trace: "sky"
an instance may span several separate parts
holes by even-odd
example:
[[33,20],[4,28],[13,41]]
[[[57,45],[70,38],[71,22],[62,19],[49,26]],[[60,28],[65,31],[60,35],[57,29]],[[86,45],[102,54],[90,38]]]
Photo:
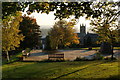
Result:
[[[40,13],[35,12],[31,14],[30,17],[32,17],[36,19],[37,23],[40,27],[42,29],[48,29],[52,28],[56,21],[58,21],[58,19],[55,20],[54,12],[50,12],[49,14],[43,13],[42,14]],[[86,20],[85,17],[81,17],[76,21],[78,21],[75,26],[74,28],[78,34],[80,31],[80,24],[82,24],[86,25],[86,32],[93,32],[89,29],[91,29],[90,24],[90,20]],[[27,15],[26,11],[28,10],[28,6],[23,13],[23,15],[26,14]],[[41,33],[44,35],[45,34],[46,36],[46,30],[43,30],[45,31]],[[68,21],[71,19],[66,19]],[[117,0],[112,0],[115,1],[119,1]],[[72,17],[71,16],[71,18],[72,18]],[[47,32],[48,32],[48,31],[47,30]]]
[[[36,12],[36,13],[31,14],[31,17],[37,18],[36,19],[39,26],[40,24],[41,28],[47,28],[47,29],[52,27],[55,23],[55,22],[59,20],[57,19],[55,20],[54,12],[50,12],[49,14],[44,13],[42,14]],[[90,21],[85,19],[84,17],[80,17],[78,22],[77,23],[74,28],[78,31],[77,32],[79,31],[80,24],[85,24],[87,28],[91,28],[90,27],[89,23],[90,25]],[[66,19],[68,21],[71,19]]]
[[[55,23],[55,22],[59,20],[60,19],[57,19],[55,20],[54,12],[50,12],[49,14],[43,13],[42,14],[40,13],[35,12],[31,14],[30,17],[32,17],[36,19],[38,25],[40,25],[40,28],[43,29],[48,29],[52,28],[52,27]],[[76,32],[80,32],[80,24],[82,24],[86,25],[86,27],[87,31],[85,32],[89,31],[90,27],[90,21],[85,19],[84,17],[80,17],[78,21],[77,19],[77,23],[74,28],[75,30],[76,28]],[[25,13],[27,16],[26,11],[28,8],[26,8],[27,9],[23,12],[23,16]],[[68,21],[71,19],[66,19]],[[71,18],[72,18],[72,17],[71,16]]]

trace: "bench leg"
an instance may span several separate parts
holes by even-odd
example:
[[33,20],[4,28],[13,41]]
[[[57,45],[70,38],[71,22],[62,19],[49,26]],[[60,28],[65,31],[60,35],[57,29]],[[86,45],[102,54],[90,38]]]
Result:
[[47,59],[50,60],[50,58]]

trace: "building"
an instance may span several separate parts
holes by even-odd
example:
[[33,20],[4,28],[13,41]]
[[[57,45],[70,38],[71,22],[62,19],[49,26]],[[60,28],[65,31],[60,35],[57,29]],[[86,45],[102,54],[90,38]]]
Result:
[[87,46],[91,45],[95,45],[97,40],[98,40],[98,34],[94,33],[90,33],[86,32],[86,25],[82,25],[84,24],[80,25],[80,33],[77,33],[79,38],[81,39],[79,39],[80,41],[80,45]]
[[[86,46],[96,44],[95,42],[99,39],[97,39],[98,37],[98,35],[94,33],[90,33],[86,32],[86,26],[82,24],[81,26],[80,24],[80,31],[81,32],[77,33],[79,38],[81,39],[79,39],[80,43],[80,46],[85,46],[88,45]],[[48,35],[41,37],[42,49],[45,49],[46,45],[46,36]]]

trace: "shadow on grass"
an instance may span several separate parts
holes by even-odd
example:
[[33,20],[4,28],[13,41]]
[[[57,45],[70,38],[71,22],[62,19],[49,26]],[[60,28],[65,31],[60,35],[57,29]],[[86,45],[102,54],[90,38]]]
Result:
[[[112,76],[108,78],[61,78],[57,80],[120,80],[119,76],[120,76],[120,75],[115,75],[113,76]],[[53,80],[50,78],[3,78],[5,79],[1,79],[4,80]]]
[[103,62],[95,64],[94,64],[81,69],[76,70],[72,72],[65,74],[64,74],[53,79],[51,80],[55,80],[65,76],[67,76],[74,73],[78,72],[90,67],[90,66],[94,66],[98,65],[102,63],[105,63]]
[[[62,80],[62,77],[64,77],[64,76],[68,76],[68,75],[76,73],[75,73],[83,70],[91,66],[95,66],[103,63],[107,63],[112,61],[104,61],[104,62],[97,63],[96,61],[95,63],[90,65],[90,66],[87,66],[88,67],[82,68],[82,69],[79,69],[72,72],[69,72],[70,73],[64,74],[57,77],[53,79],[52,80],[55,80],[60,78],[60,80]],[[88,79],[76,78],[76,79],[71,78],[71,79],[65,79],[65,78],[63,78],[63,80],[120,80],[118,77],[118,76],[112,76],[110,78],[106,78],[106,79],[103,78],[100,78],[100,79],[94,79],[94,78],[91,78],[91,79],[87,78]],[[36,75],[37,72],[33,72],[29,74],[25,74],[25,76],[24,77],[28,76],[28,78],[27,79],[25,79],[21,77],[21,79],[20,80],[51,80],[51,79],[50,79],[46,77],[46,78],[32,78],[32,77],[30,78],[29,76]],[[52,65],[51,67],[48,65],[48,67],[45,68],[46,69],[51,72],[51,69],[53,71],[52,69],[57,69],[57,67],[59,67],[60,65]],[[10,79],[10,78],[8,78],[6,79],[5,77],[3,80],[19,80],[19,79]],[[27,66],[31,66],[36,64],[25,65],[23,67],[26,68]],[[44,66],[44,64],[41,65],[36,65],[36,66],[41,66],[41,67]],[[43,74],[46,73],[46,71],[44,71],[40,73],[41,74],[41,73]],[[40,63],[47,63],[47,62],[38,62],[38,64]],[[73,64],[67,63],[71,65]],[[65,63],[63,63],[63,66]],[[75,63],[73,65],[75,65]],[[17,68],[18,69],[19,67]],[[39,72],[39,69],[38,72]],[[16,73],[13,73],[16,74]],[[40,76],[37,76],[40,77]],[[77,63],[78,64],[78,63]],[[20,67],[21,68],[21,67]],[[43,68],[44,68],[44,67]],[[48,67],[49,67],[49,68]],[[32,69],[32,68],[31,69]],[[26,70],[26,69],[25,69]],[[11,74],[12,75],[12,74]],[[28,75],[29,75],[29,76]]]

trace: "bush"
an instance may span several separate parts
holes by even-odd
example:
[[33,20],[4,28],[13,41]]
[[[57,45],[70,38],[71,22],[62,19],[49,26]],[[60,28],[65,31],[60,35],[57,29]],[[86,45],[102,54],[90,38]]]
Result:
[[97,52],[94,57],[95,60],[102,60],[104,58],[103,55],[98,52]]
[[79,56],[81,57],[77,57],[74,61],[84,61],[85,59],[85,57]]
[[89,57],[87,56],[84,57],[80,56],[82,57],[78,57],[74,60],[77,61],[85,61],[98,60],[102,60],[103,58],[102,54],[98,53],[97,53],[93,55],[89,55]]
[[29,48],[27,48],[25,49],[26,53],[30,52],[31,49]]
[[[105,57],[102,59],[107,60],[111,60],[111,57]],[[117,60],[114,56],[113,59],[113,60]]]

